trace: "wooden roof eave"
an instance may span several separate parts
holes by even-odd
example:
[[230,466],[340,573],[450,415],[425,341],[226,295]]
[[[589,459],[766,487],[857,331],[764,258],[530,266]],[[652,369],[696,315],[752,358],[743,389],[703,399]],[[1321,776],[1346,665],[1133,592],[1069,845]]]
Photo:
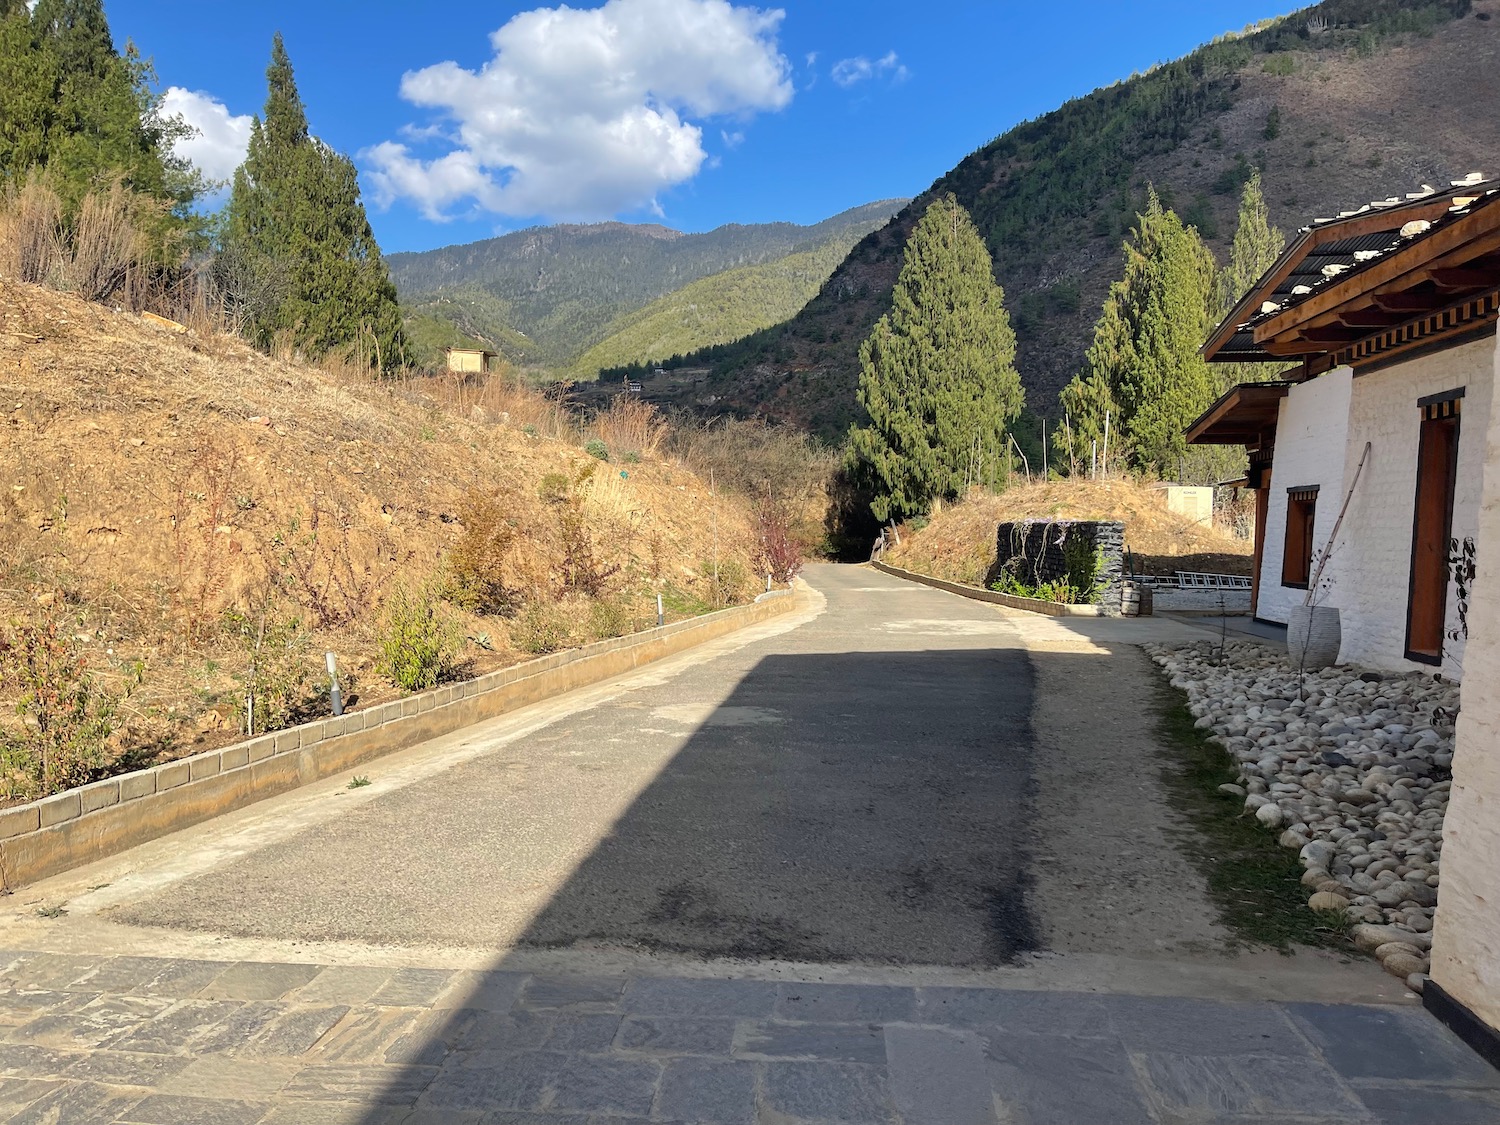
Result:
[[[1432,236],[1421,238],[1335,284],[1255,326],[1254,340],[1271,352],[1270,342],[1288,334],[1332,324],[1345,304],[1367,295],[1373,298],[1412,287],[1430,279],[1426,274],[1500,250],[1500,226],[1495,226],[1487,208],[1500,204],[1500,194],[1469,214],[1435,232]],[[1326,349],[1304,348],[1302,352],[1285,352],[1281,354],[1302,354]]]
[[1279,381],[1263,383],[1247,383],[1233,387],[1212,404],[1186,431],[1187,444],[1257,445],[1267,431],[1275,427],[1279,411],[1279,404],[1294,384],[1290,382]]
[[1449,209],[1454,192],[1450,190],[1421,199],[1372,210],[1304,229],[1253,287],[1241,298],[1199,350],[1205,361],[1212,362],[1215,355],[1242,325],[1254,316],[1269,294],[1273,294],[1285,279],[1317,248],[1329,243],[1386,230],[1397,230],[1407,222],[1437,218]]

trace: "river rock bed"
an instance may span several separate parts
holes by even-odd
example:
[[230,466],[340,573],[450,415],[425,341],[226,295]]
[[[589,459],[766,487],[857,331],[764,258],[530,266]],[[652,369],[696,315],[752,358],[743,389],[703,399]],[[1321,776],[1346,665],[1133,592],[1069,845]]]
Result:
[[1312,909],[1344,912],[1355,924],[1350,933],[1357,946],[1376,955],[1386,969],[1419,990],[1426,974],[1439,881],[1443,818],[1448,802],[1459,686],[1422,673],[1378,673],[1347,665],[1299,674],[1286,656],[1254,642],[1228,642],[1221,659],[1217,643],[1142,646],[1187,696],[1197,726],[1226,748],[1240,769],[1240,777],[1220,790],[1243,798],[1246,813],[1279,834],[1281,845],[1299,850]]

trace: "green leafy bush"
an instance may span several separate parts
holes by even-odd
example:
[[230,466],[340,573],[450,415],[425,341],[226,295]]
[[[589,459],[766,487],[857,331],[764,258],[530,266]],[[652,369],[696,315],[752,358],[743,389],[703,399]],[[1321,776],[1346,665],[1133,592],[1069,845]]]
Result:
[[448,678],[454,673],[465,644],[463,627],[440,602],[431,584],[417,587],[397,587],[388,600],[378,636],[380,652],[376,662],[378,672],[407,691],[431,689],[441,679]]
[[299,722],[308,691],[309,674],[308,659],[312,641],[300,618],[273,604],[267,604],[257,616],[231,611],[225,615],[226,624],[239,643],[245,660],[243,697],[236,701],[243,728],[251,735],[282,729]]
[[535,655],[543,655],[569,647],[571,640],[571,614],[563,604],[552,602],[529,602],[509,625],[512,644],[521,651]]
[[596,438],[588,440],[584,447],[585,452],[601,461],[609,461],[609,456],[607,445],[601,440]]
[[0,680],[20,695],[15,709],[22,721],[18,729],[0,729],[0,794],[8,798],[33,799],[83,784],[106,771],[116,756],[109,743],[120,698],[95,684],[77,644],[54,615],[38,623],[14,624],[9,631],[0,631]]

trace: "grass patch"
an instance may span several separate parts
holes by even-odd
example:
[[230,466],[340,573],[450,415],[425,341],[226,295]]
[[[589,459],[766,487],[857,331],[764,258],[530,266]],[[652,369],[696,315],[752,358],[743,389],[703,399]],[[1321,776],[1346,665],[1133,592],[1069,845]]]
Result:
[[1345,922],[1308,910],[1306,902],[1312,891],[1299,884],[1303,871],[1296,852],[1279,844],[1275,834],[1243,814],[1243,799],[1217,791],[1219,785],[1236,780],[1239,772],[1230,754],[1194,725],[1195,719],[1188,709],[1186,692],[1162,683],[1156,702],[1159,718],[1159,732],[1165,758],[1164,779],[1172,805],[1185,814],[1193,830],[1186,841],[1190,856],[1207,880],[1209,894],[1236,940],[1247,945],[1270,947],[1288,955],[1294,945],[1348,949]]

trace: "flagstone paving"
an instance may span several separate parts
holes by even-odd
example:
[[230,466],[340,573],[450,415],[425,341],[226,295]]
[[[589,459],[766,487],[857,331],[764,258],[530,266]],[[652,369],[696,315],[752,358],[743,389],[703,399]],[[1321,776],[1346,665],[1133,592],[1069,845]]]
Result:
[[511,972],[79,956],[11,951],[0,955],[0,1119],[12,1122],[96,1122],[141,1125],[366,1125],[687,1122],[745,1125],[827,1122],[953,1125],[1012,1122],[1061,1125],[1290,1122],[1491,1125],[1500,1120],[1500,1076],[1417,1007],[1253,1002],[986,988],[652,977],[548,976]]

